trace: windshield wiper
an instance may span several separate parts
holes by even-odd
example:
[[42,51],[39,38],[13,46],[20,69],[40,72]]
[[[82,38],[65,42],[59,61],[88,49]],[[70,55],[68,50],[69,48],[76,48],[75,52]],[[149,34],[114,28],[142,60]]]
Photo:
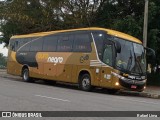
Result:
[[136,57],[135,53],[134,51],[135,60],[137,63],[139,67],[141,73],[143,74],[143,71],[139,61],[138,61]]
[[116,64],[117,69],[119,69],[121,71],[129,74],[130,70],[129,72],[128,70],[121,67],[117,65]]
[[130,55],[127,66],[127,68],[128,72],[132,64],[132,57],[133,59],[132,54],[130,49]]

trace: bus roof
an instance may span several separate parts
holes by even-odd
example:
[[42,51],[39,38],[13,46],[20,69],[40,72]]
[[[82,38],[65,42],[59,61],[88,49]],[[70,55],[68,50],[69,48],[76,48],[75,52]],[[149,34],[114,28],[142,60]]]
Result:
[[111,35],[125,39],[129,40],[130,41],[142,44],[142,42],[138,39],[134,37],[124,33],[109,29],[94,27],[90,27],[88,28],[80,28],[76,29],[62,30],[53,31],[45,32],[34,33],[22,35],[16,35],[11,37],[11,39],[16,38],[21,38],[36,37],[40,37],[45,36],[56,33],[64,32],[68,32],[80,30],[99,30],[104,31]]

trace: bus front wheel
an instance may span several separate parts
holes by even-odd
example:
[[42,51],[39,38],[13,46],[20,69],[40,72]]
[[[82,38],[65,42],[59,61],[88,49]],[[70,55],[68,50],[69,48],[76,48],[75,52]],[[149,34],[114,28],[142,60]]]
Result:
[[22,79],[26,82],[34,82],[34,80],[30,78],[29,73],[29,72],[28,68],[25,68],[22,73]]
[[91,79],[89,74],[82,74],[84,75],[80,76],[79,85],[80,89],[86,91],[90,91],[91,89]]

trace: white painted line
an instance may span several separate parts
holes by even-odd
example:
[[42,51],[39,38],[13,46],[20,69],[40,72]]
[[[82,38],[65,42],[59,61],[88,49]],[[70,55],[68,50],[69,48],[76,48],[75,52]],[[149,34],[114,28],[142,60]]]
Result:
[[38,95],[34,95],[36,96],[46,98],[52,99],[65,102],[71,102],[71,101],[64,99],[55,98],[46,96]]
[[120,99],[130,101],[143,103],[151,104],[160,105],[160,103],[152,102],[143,101],[139,100],[135,100],[131,99],[118,97],[118,99]]

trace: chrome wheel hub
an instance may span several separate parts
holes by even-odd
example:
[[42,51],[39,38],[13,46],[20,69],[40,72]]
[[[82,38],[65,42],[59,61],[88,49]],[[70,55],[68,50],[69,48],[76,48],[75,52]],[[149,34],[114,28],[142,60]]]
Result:
[[83,87],[85,87],[89,86],[90,82],[89,78],[84,78],[82,82]]
[[27,80],[28,78],[28,73],[29,72],[25,71],[24,74],[23,78],[24,76],[24,80]]

